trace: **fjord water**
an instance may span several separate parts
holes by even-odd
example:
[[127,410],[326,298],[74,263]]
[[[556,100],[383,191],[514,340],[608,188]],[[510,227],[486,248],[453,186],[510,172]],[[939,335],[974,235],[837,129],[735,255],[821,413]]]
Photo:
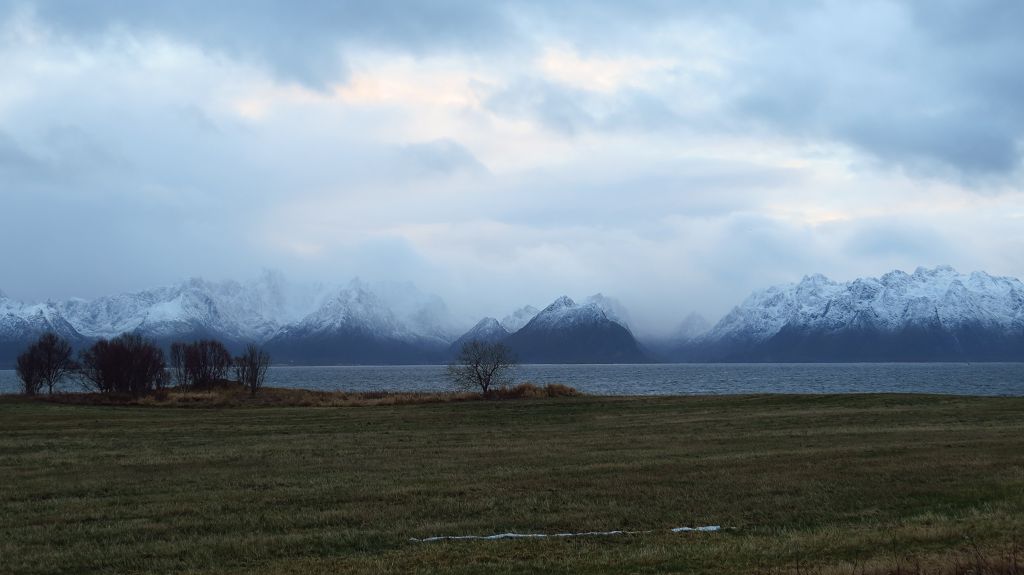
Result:
[[[540,384],[560,383],[572,386],[585,393],[604,395],[655,395],[789,393],[930,393],[936,394],[1024,396],[1024,363],[860,363],[856,364],[643,364],[579,365],[575,364],[521,365],[516,368],[514,378],[516,382],[528,381]],[[443,365],[420,366],[271,367],[265,384],[269,386],[336,391],[435,391],[452,389]],[[18,383],[14,371],[0,369],[0,393],[16,392]]]

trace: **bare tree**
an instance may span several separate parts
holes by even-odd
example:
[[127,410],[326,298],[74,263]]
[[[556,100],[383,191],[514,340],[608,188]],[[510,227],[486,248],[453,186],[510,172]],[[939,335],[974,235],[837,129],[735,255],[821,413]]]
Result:
[[186,349],[188,344],[181,342],[173,342],[170,347],[170,368],[178,387],[187,388],[189,384],[188,373],[186,367]]
[[25,352],[17,357],[16,370],[18,376],[22,383],[22,389],[25,395],[32,396],[36,395],[42,387],[41,367],[35,356],[29,352]]
[[511,372],[516,363],[515,359],[510,349],[502,343],[487,343],[474,340],[465,343],[455,361],[448,366],[448,375],[459,388],[474,389],[479,388],[484,395],[488,395],[492,387],[511,384]]
[[184,387],[209,388],[225,380],[233,363],[233,359],[227,349],[217,340],[201,340],[190,343],[175,342],[171,345],[170,352],[171,368],[178,385]]
[[53,333],[44,334],[23,353],[17,358],[17,371],[27,395],[34,395],[46,384],[49,394],[52,394],[55,386],[76,368],[72,355],[72,348],[67,341]]
[[80,358],[79,373],[89,387],[104,393],[123,393],[138,396],[163,387],[167,378],[166,367],[162,350],[154,344],[137,334],[123,334],[111,340],[101,339],[79,354]]
[[235,368],[237,380],[251,391],[253,395],[263,386],[270,363],[270,355],[255,344],[249,344],[241,355],[235,358]]

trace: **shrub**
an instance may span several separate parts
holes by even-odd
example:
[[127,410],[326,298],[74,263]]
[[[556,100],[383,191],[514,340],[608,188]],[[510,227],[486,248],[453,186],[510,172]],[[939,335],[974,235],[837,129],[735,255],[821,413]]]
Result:
[[499,387],[494,390],[493,395],[500,399],[516,399],[535,398],[558,397],[574,397],[580,395],[578,391],[571,387],[561,384],[549,384],[542,387],[532,383],[524,383],[509,387]]
[[581,395],[575,388],[562,384],[547,384],[544,388],[547,397],[575,397]]
[[111,340],[102,339],[80,353],[80,366],[79,373],[88,386],[102,393],[115,393],[139,396],[163,387],[167,378],[163,353],[159,347],[137,334],[123,334]]
[[248,389],[253,396],[263,385],[270,362],[270,355],[254,344],[249,344],[242,355],[234,359],[237,380]]

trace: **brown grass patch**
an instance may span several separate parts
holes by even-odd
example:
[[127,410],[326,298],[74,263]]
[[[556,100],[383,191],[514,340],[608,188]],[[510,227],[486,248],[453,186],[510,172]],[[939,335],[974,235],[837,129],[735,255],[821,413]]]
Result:
[[517,399],[540,398],[575,397],[582,395],[574,388],[561,384],[549,384],[541,386],[528,382],[510,387],[500,387],[493,391],[491,395],[497,399]]
[[324,391],[268,387],[262,389],[254,395],[241,385],[233,383],[226,383],[214,388],[201,390],[173,388],[162,389],[141,397],[126,395],[91,393],[70,393],[47,396],[38,396],[38,400],[57,403],[80,405],[164,407],[202,407],[213,408],[236,407],[345,407],[459,402],[498,399],[530,399],[581,396],[574,388],[559,384],[540,386],[530,383],[496,389],[486,397],[479,393],[471,392],[358,392]]

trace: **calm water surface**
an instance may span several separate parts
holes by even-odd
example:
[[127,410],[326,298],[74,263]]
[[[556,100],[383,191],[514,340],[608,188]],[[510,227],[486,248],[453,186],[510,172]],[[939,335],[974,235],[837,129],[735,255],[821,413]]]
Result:
[[[539,383],[564,383],[590,394],[626,395],[655,395],[777,393],[922,393],[1024,396],[1024,363],[982,363],[968,364],[932,363],[894,364],[653,364],[631,365],[525,365],[516,367],[515,380]],[[348,391],[431,391],[452,389],[443,366],[385,366],[285,367],[271,367],[266,382],[269,386]],[[12,370],[0,370],[0,393],[11,393],[17,390],[17,378]],[[66,389],[75,389],[75,385],[66,385]]]

